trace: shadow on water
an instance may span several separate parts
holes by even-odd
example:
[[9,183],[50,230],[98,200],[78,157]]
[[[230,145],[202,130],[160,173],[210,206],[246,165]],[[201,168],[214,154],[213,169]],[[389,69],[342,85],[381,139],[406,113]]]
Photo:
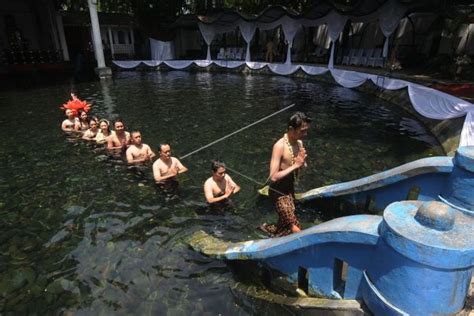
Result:
[[[276,216],[268,200],[257,195],[258,186],[237,174],[229,173],[243,189],[232,198],[236,206],[232,210],[217,214],[207,211],[201,185],[210,175],[210,160],[220,158],[230,167],[260,182],[265,182],[272,145],[284,132],[287,115],[279,115],[183,160],[189,171],[181,176],[177,198],[171,198],[156,189],[150,168],[129,169],[121,157],[111,158],[105,150],[92,144],[65,137],[58,129],[63,116],[59,109],[72,91],[93,104],[92,114],[112,120],[121,115],[129,129],[140,129],[145,141],[156,153],[159,143],[171,142],[174,156],[179,157],[294,102],[309,112],[316,119],[305,144],[310,160],[297,185],[298,191],[361,177],[422,157],[443,154],[433,137],[407,114],[377,99],[346,89],[289,78],[200,73],[173,72],[163,73],[124,73],[107,82],[90,82],[18,91],[5,91],[0,94],[0,139],[0,242],[0,314],[54,314],[70,312],[81,315],[97,314],[186,315],[218,314],[235,315],[260,314],[235,294],[233,289],[238,281],[224,262],[205,257],[189,249],[185,241],[194,231],[203,230],[225,240],[236,241],[266,237],[255,229],[260,223],[276,221]],[[328,206],[301,205],[298,212],[305,228],[337,214]]]

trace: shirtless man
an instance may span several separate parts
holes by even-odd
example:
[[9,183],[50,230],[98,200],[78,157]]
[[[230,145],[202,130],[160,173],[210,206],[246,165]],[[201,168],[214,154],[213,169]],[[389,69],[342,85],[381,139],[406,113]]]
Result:
[[107,143],[107,149],[111,150],[115,149],[126,150],[130,144],[131,143],[130,134],[129,132],[125,131],[125,127],[123,122],[120,120],[115,120],[114,125],[115,133],[112,133],[109,138],[108,136]]
[[78,119],[76,116],[74,111],[70,109],[66,109],[65,114],[67,118],[62,122],[61,127],[63,131],[68,132],[79,131],[80,129],[80,124]]
[[272,154],[270,165],[270,178],[271,182],[270,186],[269,195],[274,204],[279,217],[277,225],[273,225],[263,224],[260,228],[274,236],[284,236],[301,230],[298,219],[295,214],[294,193],[294,182],[301,167],[305,166],[307,155],[303,145],[302,139],[307,135],[309,125],[312,120],[309,116],[301,112],[297,112],[289,118],[287,133],[274,144]]
[[164,185],[171,182],[175,182],[177,184],[176,176],[181,173],[185,173],[188,169],[184,166],[181,163],[177,158],[171,156],[171,149],[169,144],[165,143],[160,145],[159,158],[154,162],[153,167],[153,173],[156,183],[160,185]]
[[141,135],[140,131],[136,130],[131,132],[132,145],[129,146],[126,152],[127,162],[130,164],[138,164],[150,161],[156,156],[155,154],[147,144],[142,143]]
[[227,203],[230,196],[236,193],[240,190],[240,186],[238,186],[226,172],[226,168],[225,164],[219,161],[213,161],[211,166],[212,172],[212,176],[205,181],[204,186],[204,191],[205,197],[208,203],[212,205],[223,205]]

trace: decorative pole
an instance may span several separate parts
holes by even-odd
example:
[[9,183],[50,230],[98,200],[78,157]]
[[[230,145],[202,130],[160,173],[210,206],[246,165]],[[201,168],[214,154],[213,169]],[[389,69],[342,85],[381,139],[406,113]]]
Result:
[[100,28],[97,11],[97,0],[88,0],[88,4],[91,21],[94,49],[95,55],[97,62],[97,67],[95,70],[97,75],[102,79],[106,78],[111,77],[112,73],[111,69],[105,65],[105,61],[103,51],[102,41],[101,37]]

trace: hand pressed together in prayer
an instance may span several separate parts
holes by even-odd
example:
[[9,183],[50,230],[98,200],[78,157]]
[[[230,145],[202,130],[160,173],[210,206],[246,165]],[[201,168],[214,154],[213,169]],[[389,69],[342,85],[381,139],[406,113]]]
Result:
[[306,166],[306,160],[307,156],[306,151],[304,148],[305,147],[301,147],[299,151],[297,156],[295,157],[294,164],[299,168],[303,166]]
[[227,198],[234,192],[235,186],[233,185],[228,181],[227,180],[225,192],[224,196],[228,197]]

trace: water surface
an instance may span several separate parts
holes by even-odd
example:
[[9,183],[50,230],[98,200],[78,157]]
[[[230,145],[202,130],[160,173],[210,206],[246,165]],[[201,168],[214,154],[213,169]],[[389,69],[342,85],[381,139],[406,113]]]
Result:
[[[192,232],[201,229],[227,240],[244,240],[264,237],[254,229],[258,224],[277,220],[268,202],[257,195],[258,182],[266,182],[272,145],[285,131],[287,114],[281,114],[183,160],[190,171],[181,177],[180,198],[168,200],[158,192],[152,183],[151,167],[142,175],[128,171],[125,164],[110,160],[104,150],[64,137],[59,127],[63,117],[58,107],[66,101],[71,90],[94,104],[92,114],[111,119],[122,117],[129,128],[142,130],[143,141],[156,151],[159,143],[170,141],[175,156],[179,157],[292,103],[297,103],[295,109],[309,112],[315,119],[305,144],[309,156],[308,167],[301,176],[297,189],[304,191],[320,186],[355,179],[420,158],[444,154],[433,137],[410,115],[378,99],[342,87],[284,77],[249,76],[171,71],[164,73],[121,72],[112,82],[97,82],[6,92],[0,94],[0,219],[0,312],[51,314],[69,310],[78,314],[193,315],[244,315],[261,313],[237,297],[232,289],[236,281],[224,262],[205,257],[189,249],[185,241]],[[243,190],[234,197],[237,209],[224,215],[215,215],[204,212],[203,182],[210,176],[210,159],[220,158],[232,168],[254,180],[229,172]],[[319,220],[319,213],[331,210],[313,210],[303,207],[302,221],[305,228]]]

